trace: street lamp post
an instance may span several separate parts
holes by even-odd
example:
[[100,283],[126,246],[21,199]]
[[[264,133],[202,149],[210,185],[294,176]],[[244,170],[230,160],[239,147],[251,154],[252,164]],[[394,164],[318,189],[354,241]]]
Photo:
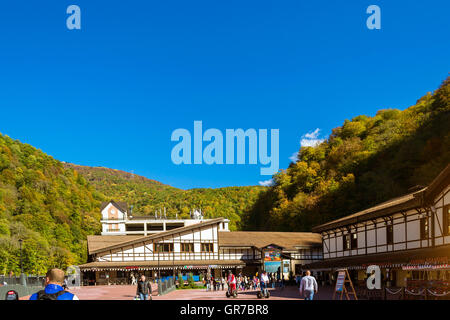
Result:
[[21,274],[23,274],[23,270],[22,257],[22,244],[23,240],[21,239],[19,239],[20,253],[20,266]]
[[22,246],[23,240],[21,239],[19,239],[20,253],[20,268],[21,272],[20,277],[20,281],[21,285],[26,286],[26,280],[25,276],[23,272],[23,267],[22,250]]

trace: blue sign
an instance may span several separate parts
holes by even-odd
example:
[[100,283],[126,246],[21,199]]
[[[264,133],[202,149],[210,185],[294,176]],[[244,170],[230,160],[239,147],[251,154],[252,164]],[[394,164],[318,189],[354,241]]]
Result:
[[264,264],[264,268],[266,272],[275,273],[276,273],[281,266],[281,261],[265,261]]

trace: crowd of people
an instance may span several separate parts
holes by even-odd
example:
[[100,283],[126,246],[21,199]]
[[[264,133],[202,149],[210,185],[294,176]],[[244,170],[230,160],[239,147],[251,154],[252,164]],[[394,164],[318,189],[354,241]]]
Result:
[[[227,279],[223,276],[219,277],[215,277],[209,274],[206,277],[203,281],[206,287],[206,291],[212,291],[227,290],[229,285],[232,284],[236,286],[236,290],[240,291],[259,290],[266,288],[274,288],[278,287],[283,290],[287,282],[284,276],[278,274],[280,273],[268,272],[264,272],[260,273],[256,272],[254,276],[243,275],[242,272],[235,276],[229,270]],[[318,290],[317,280],[311,275],[310,270],[295,276],[295,283],[299,289],[300,295],[304,296],[306,300],[312,300],[314,295]]]
[[[228,290],[229,288],[233,291],[262,290],[272,287],[279,286],[282,290],[285,284],[285,280],[283,276],[280,277],[278,273],[268,273],[263,271],[252,276],[248,276],[241,273],[235,276],[230,270],[226,279],[224,276],[216,278],[208,274],[204,281],[206,287],[206,291],[211,291]],[[77,296],[69,292],[66,285],[64,271],[55,268],[48,271],[45,278],[45,288],[31,296],[29,300],[78,300]],[[308,270],[302,274],[295,277],[295,281],[299,289],[299,294],[307,300],[313,300],[315,295],[318,291],[318,285],[316,280]],[[133,285],[136,285],[136,300],[151,300],[152,294],[152,290],[151,283],[146,279],[145,275],[140,275],[139,280],[133,275],[131,280]]]

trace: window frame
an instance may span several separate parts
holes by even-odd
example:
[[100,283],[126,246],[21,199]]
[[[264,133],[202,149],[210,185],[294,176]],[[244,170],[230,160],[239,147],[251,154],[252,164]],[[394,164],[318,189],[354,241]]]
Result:
[[[181,243],[180,251],[183,253],[194,253],[194,243],[190,242],[184,242],[186,243]],[[186,250],[186,246],[185,248],[186,245],[189,249],[190,250]]]
[[357,232],[353,232],[355,233],[350,233],[350,250],[355,249],[359,248],[358,247],[358,241]]
[[421,218],[420,219],[420,240],[427,240],[429,237],[429,223],[428,216],[426,216]]
[[[212,243],[201,243],[201,252],[204,253],[213,253],[214,251],[214,244]],[[208,250],[205,250],[205,248],[207,245]]]
[[391,223],[386,225],[386,241],[387,245],[391,245],[394,244],[394,231],[393,224]]
[[343,235],[343,251],[351,250],[351,233],[348,233]]
[[443,236],[447,236],[450,235],[450,204],[448,204],[443,207]]
[[[161,243],[159,244],[158,245],[158,253],[173,253],[174,251],[174,244],[172,243]],[[167,245],[168,247],[168,251],[165,250],[165,246]]]

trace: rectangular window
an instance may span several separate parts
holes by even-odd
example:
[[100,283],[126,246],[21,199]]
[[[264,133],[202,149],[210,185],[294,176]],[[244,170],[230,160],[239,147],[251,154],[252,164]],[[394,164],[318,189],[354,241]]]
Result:
[[201,246],[201,251],[204,252],[213,252],[213,244],[211,243],[202,243]]
[[428,239],[429,233],[428,218],[426,217],[420,219],[420,236],[421,240],[425,240]]
[[181,243],[181,252],[188,253],[194,252],[194,244],[192,243]]
[[393,244],[393,225],[391,224],[392,225],[387,225],[386,228],[386,234],[387,244],[389,245]]
[[350,250],[351,248],[351,234],[347,234],[343,236],[343,250]]
[[116,232],[120,231],[119,226],[118,224],[110,224],[109,227],[108,231],[112,232]]
[[443,207],[443,228],[444,234],[445,236],[450,235],[450,205],[447,205]]
[[358,247],[357,244],[357,233],[352,233],[351,236],[351,249],[356,249]]
[[170,253],[174,251],[173,248],[173,243],[162,243],[164,244],[159,244],[158,247],[159,250],[158,251],[162,253]]

